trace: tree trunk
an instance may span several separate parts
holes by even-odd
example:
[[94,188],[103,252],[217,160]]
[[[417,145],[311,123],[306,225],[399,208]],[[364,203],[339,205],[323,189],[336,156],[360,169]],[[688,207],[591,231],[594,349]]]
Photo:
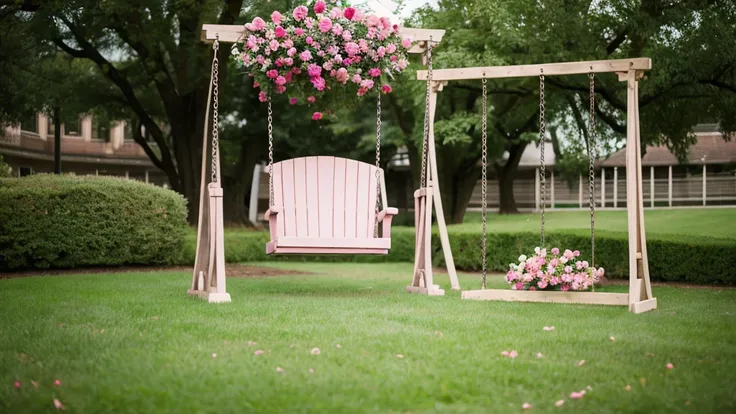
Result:
[[509,155],[507,162],[503,166],[497,165],[495,166],[499,182],[499,214],[518,214],[519,212],[515,200],[513,191],[514,181],[520,160],[527,143],[516,143],[507,148]]
[[469,171],[456,173],[456,177],[453,181],[453,190],[452,195],[448,200],[451,206],[450,211],[446,211],[445,215],[449,224],[458,224],[462,223],[473,194],[478,182],[479,171],[475,167]]

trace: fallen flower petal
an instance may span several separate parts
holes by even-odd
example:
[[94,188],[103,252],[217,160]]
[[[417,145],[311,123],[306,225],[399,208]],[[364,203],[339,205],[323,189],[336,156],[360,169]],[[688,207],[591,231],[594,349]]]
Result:
[[14,386],[17,389],[21,387],[21,382],[19,381],[15,381]]
[[593,390],[591,386],[589,385],[585,388],[589,391],[592,391]]
[[58,379],[57,378],[54,382],[54,385],[59,386],[61,385],[61,381]]
[[668,363],[666,366],[666,368],[671,370],[672,368],[673,370],[674,366],[672,363]]
[[565,402],[565,400],[558,400],[555,404],[556,407],[558,407],[562,406]]
[[262,350],[258,350],[254,352],[254,355],[257,356],[264,354],[264,351]]
[[544,326],[543,329],[545,331],[554,331],[555,329],[555,327],[553,326]]
[[282,373],[285,371],[284,369],[280,367],[276,367],[276,371]]
[[544,357],[542,353],[538,352],[536,355],[537,358],[542,358]]
[[31,382],[36,389],[37,389],[39,385],[38,382],[37,382],[33,380]]
[[217,357],[217,353],[213,353],[212,356],[212,358],[216,358]]
[[65,408],[64,406],[58,399],[54,398],[53,401],[54,405],[57,410],[65,410]]
[[615,341],[615,337],[614,336],[610,336],[609,339],[611,341]]
[[582,399],[584,395],[584,394],[577,392],[573,392],[570,394],[570,398],[573,399]]
[[625,387],[626,392],[627,391],[630,391],[631,390],[631,386],[627,384]]
[[511,358],[515,358],[519,355],[518,354],[515,350],[512,350],[509,354],[508,356]]
[[404,355],[402,354],[397,354],[396,357],[400,359],[404,358]]
[[522,406],[522,409],[527,410],[531,409],[532,407],[532,405],[528,403],[524,403]]
[[341,348],[343,347],[339,344],[336,344],[336,348]]
[[253,341],[248,341],[248,346],[255,346],[257,343]]
[[507,356],[508,358],[509,354],[509,351],[502,351],[501,354],[503,356]]
[[311,368],[309,368],[309,370],[310,374],[314,374],[314,370]]
[[320,349],[318,348],[313,348],[311,352],[312,355],[320,355]]
[[584,360],[580,360],[582,361],[579,361],[577,365],[579,366],[583,366],[584,365],[586,361]]

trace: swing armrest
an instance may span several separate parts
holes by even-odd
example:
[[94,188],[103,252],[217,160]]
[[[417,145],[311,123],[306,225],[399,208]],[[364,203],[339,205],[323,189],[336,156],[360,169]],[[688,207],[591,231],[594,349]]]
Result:
[[272,206],[265,212],[264,217],[265,220],[268,221],[272,215],[277,215],[282,212],[282,207],[274,206]]
[[378,215],[377,220],[382,223],[385,219],[390,221],[394,215],[398,214],[398,209],[396,208],[388,207],[381,211]]

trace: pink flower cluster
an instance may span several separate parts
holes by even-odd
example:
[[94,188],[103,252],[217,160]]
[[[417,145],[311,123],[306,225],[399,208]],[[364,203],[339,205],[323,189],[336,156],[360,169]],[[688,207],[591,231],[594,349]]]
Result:
[[[254,79],[254,86],[261,88],[259,99],[265,103],[270,93],[309,96],[313,103],[319,95],[337,86],[352,88],[358,96],[363,96],[372,90],[389,94],[392,90],[388,81],[409,65],[406,50],[411,47],[411,39],[399,37],[399,26],[391,23],[389,19],[367,14],[353,7],[340,8],[335,0],[312,0],[286,14],[275,11],[271,14],[269,23],[258,16],[245,25],[246,30],[242,39],[233,46],[233,55],[239,67],[245,67]],[[291,98],[293,104],[304,100]]]
[[604,268],[592,268],[587,261],[579,260],[580,253],[578,250],[572,251],[568,249],[561,253],[559,248],[552,248],[548,254],[547,249],[536,247],[535,254],[530,257],[523,255],[518,258],[518,263],[511,263],[506,278],[507,283],[515,290],[539,290],[586,291],[604,275]]

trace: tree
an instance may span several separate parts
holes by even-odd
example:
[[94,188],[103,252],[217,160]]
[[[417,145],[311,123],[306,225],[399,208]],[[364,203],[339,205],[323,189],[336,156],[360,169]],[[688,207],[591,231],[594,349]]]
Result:
[[[407,25],[449,29],[434,56],[435,68],[524,64],[546,62],[590,60],[650,56],[655,65],[640,89],[642,144],[662,142],[682,154],[692,141],[692,127],[700,122],[718,120],[725,135],[735,129],[736,95],[736,7],[728,1],[697,1],[599,2],[579,0],[517,0],[501,3],[488,0],[441,0],[437,10],[426,8],[419,10]],[[461,221],[479,174],[479,112],[480,82],[451,82],[440,95],[435,126],[439,169],[446,219],[454,224]],[[500,213],[517,213],[512,189],[519,161],[524,149],[538,134],[538,78],[488,80],[489,106],[489,137],[494,168],[500,184]],[[565,139],[581,141],[587,127],[588,78],[584,76],[574,77],[546,77],[546,118],[548,123],[562,125],[571,116],[581,133]],[[610,137],[622,143],[625,132],[625,87],[612,75],[597,77],[596,92],[600,139]],[[415,166],[420,141],[424,108],[421,87],[414,87],[410,94],[395,100],[394,117],[401,126]]]

